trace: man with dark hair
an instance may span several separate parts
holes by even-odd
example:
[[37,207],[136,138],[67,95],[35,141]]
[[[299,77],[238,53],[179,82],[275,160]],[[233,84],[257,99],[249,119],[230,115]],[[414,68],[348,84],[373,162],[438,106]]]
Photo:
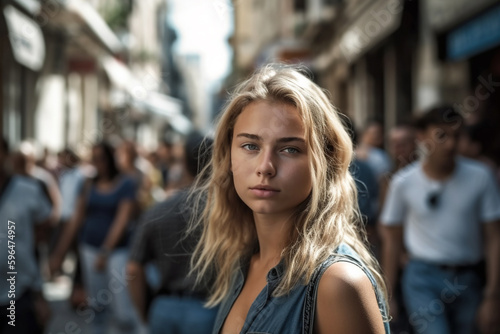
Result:
[[[210,333],[217,313],[214,309],[203,308],[208,289],[201,287],[195,288],[193,277],[189,277],[191,254],[197,242],[197,234],[186,235],[186,230],[190,214],[187,204],[189,187],[176,193],[165,201],[155,206],[144,214],[133,242],[127,272],[133,278],[130,282],[129,287],[133,301],[143,321],[148,318],[150,333],[171,333],[175,334],[188,333]],[[205,139],[199,134],[191,134],[187,139],[184,146],[185,152],[185,167],[191,178],[191,183],[211,156],[211,140]],[[145,266],[149,263],[154,263],[159,270],[160,278],[160,287],[154,294],[149,311],[149,316],[146,315],[146,289]]]
[[42,284],[40,274],[35,256],[35,225],[47,222],[51,212],[51,206],[39,182],[31,178],[19,175],[10,175],[7,168],[8,144],[6,140],[1,137],[0,144],[0,259],[0,270],[2,274],[0,281],[0,313],[2,321],[0,325],[0,333],[43,333],[43,328],[50,315],[49,308],[41,292]]
[[[391,290],[396,284],[399,257],[404,245],[410,257],[402,278],[403,295],[411,324],[417,333],[476,333],[478,324],[483,333],[493,333],[500,324],[497,312],[500,307],[500,194],[492,174],[487,167],[477,162],[456,156],[460,128],[462,121],[461,116],[448,105],[430,110],[416,120],[417,139],[422,156],[420,160],[413,163],[395,174],[392,180],[381,217],[383,244],[382,264]],[[483,284],[483,259],[487,266],[486,285]]]

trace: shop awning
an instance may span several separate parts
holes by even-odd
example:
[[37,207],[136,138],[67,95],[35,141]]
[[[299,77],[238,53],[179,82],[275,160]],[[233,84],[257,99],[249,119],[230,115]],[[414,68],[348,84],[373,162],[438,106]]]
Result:
[[357,60],[360,56],[393,33],[400,26],[402,14],[404,7],[404,1],[400,0],[381,0],[373,2],[371,6],[357,19],[350,26],[342,35],[339,46],[344,57],[351,63]]
[[430,26],[436,31],[441,32],[445,31],[473,17],[480,12],[499,1],[497,0],[476,0],[472,1],[468,0],[427,0],[422,3],[423,7],[423,12],[428,21]]
[[144,99],[133,99],[135,106],[165,117],[176,131],[182,134],[187,135],[192,129],[192,123],[187,117],[182,114],[182,105],[181,101],[164,94],[157,92],[149,91]]
[[155,113],[165,117],[176,131],[183,134],[188,134],[192,128],[192,124],[190,120],[182,114],[182,102],[163,93],[147,90],[141,82],[134,77],[127,66],[110,56],[105,56],[101,58],[101,63],[110,80],[114,86],[125,91],[128,95],[133,106],[139,109]]
[[99,59],[105,71],[113,85],[128,92],[132,92],[135,86],[139,86],[139,83],[134,77],[126,65],[111,56],[103,56]]
[[500,4],[472,20],[450,32],[446,38],[446,56],[450,59],[454,60],[466,58],[494,47],[500,45]]
[[45,45],[43,35],[40,26],[33,20],[11,5],[6,5],[3,12],[5,17],[9,33],[9,39],[11,43],[14,58],[19,63],[34,71],[39,71],[43,65],[45,58]]
[[74,13],[80,17],[90,29],[99,39],[103,45],[104,45],[114,54],[121,52],[124,47],[123,45],[114,33],[101,16],[92,6],[89,2],[82,0],[66,0],[64,3],[67,11]]
[[398,29],[400,25],[404,6],[404,0],[378,0],[371,3],[358,18],[347,24],[345,29],[338,36],[335,43],[325,52],[318,57],[313,64],[316,69],[324,69],[334,62],[341,59],[349,63],[353,63],[365,53]]

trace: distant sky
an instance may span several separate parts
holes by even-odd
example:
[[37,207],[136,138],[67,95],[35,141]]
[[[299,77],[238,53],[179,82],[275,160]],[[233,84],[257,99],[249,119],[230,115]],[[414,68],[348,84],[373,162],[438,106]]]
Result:
[[212,83],[221,79],[229,73],[231,58],[231,50],[228,44],[228,38],[231,34],[233,29],[233,8],[230,0],[168,0],[169,6],[169,20],[178,34],[178,39],[174,47],[175,52],[181,54],[196,54],[200,55],[202,69],[204,73],[205,78]]

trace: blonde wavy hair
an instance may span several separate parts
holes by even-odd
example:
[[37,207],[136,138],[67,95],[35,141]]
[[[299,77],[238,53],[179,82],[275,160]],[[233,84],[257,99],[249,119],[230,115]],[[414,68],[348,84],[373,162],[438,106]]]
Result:
[[297,109],[306,129],[305,137],[311,157],[310,162],[312,174],[312,191],[305,201],[298,206],[294,215],[289,244],[281,251],[286,269],[283,278],[274,292],[275,297],[285,295],[297,284],[307,284],[318,265],[329,257],[341,243],[346,243],[354,249],[374,276],[383,294],[387,297],[386,287],[377,262],[370,252],[357,202],[357,190],[349,169],[353,156],[353,145],[338,112],[321,89],[309,79],[302,68],[276,64],[264,67],[237,87],[219,118],[214,138],[213,155],[197,180],[193,212],[201,212],[192,216],[192,230],[202,224],[202,234],[192,259],[192,272],[196,272],[199,283],[207,275],[215,274],[215,281],[206,306],[213,306],[220,303],[229,293],[232,277],[240,264],[240,260],[249,256],[259,248],[252,212],[237,195],[230,170],[232,137],[236,120],[242,111],[251,103],[262,100],[292,105]]

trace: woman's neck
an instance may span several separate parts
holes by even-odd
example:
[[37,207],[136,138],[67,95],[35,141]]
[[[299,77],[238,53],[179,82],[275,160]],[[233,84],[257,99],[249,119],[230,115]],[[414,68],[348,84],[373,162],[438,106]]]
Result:
[[259,245],[258,261],[262,263],[271,264],[271,267],[275,266],[280,261],[282,252],[289,240],[291,225],[292,227],[292,222],[291,218],[278,217],[277,215],[266,215],[254,214],[254,218],[257,234]]

